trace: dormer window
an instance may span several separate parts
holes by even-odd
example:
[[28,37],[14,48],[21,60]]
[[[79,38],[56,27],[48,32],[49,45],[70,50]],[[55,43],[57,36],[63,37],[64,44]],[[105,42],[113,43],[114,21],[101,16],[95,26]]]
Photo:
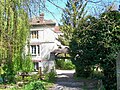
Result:
[[33,39],[37,38],[35,39],[38,39],[38,31],[31,31],[31,38]]

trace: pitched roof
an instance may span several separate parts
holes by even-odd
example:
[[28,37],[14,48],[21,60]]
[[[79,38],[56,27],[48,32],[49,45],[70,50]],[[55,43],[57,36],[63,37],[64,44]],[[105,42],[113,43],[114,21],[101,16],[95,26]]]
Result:
[[44,17],[44,13],[41,13],[39,17],[32,18],[30,21],[30,25],[39,25],[52,24],[57,24],[52,20],[45,20]]

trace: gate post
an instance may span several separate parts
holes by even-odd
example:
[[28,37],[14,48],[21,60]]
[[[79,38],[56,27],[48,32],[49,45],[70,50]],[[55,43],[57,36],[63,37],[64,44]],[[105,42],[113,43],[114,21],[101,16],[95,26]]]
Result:
[[42,79],[42,71],[40,66],[38,72],[40,80]]

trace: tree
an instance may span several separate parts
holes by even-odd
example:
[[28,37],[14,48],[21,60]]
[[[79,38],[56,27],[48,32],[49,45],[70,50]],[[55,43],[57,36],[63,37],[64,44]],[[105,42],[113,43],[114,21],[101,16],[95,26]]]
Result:
[[100,32],[97,30],[92,29],[93,25],[94,27],[96,22],[97,22],[97,18],[96,20],[95,18],[91,16],[87,16],[87,17],[83,19],[83,20],[79,22],[78,28],[75,29],[77,29],[74,33],[74,37],[72,39],[70,43],[71,55],[72,60],[76,67],[76,75],[79,77],[89,77],[91,73],[93,70],[93,68],[96,63],[96,62],[93,61],[96,60],[97,51],[96,53],[95,49],[97,49],[97,40],[101,39],[97,36],[99,35],[95,33],[97,32],[98,33]]
[[[16,72],[14,69],[14,63],[15,61],[19,61],[20,62],[20,66],[21,66],[23,61],[22,60],[23,57],[22,56],[24,48],[26,44],[29,33],[29,27],[28,18],[28,14],[26,10],[27,6],[25,6],[25,3],[28,3],[29,1],[28,2],[26,1],[8,0],[1,0],[0,3],[0,38],[1,36],[0,40],[0,44],[1,50],[0,50],[2,54],[1,60],[5,60],[4,69],[6,73],[5,73],[8,78],[8,79],[11,83],[14,79],[14,76]],[[15,59],[16,57],[16,55],[17,53],[20,58]]]
[[[61,28],[61,30],[63,30],[65,38],[64,41],[66,41],[70,48],[70,51],[71,59],[76,68],[76,75],[79,77],[90,77],[93,73],[94,68],[97,66],[97,68],[101,68],[102,70],[102,77],[103,83],[106,89],[107,90],[112,89],[116,89],[116,59],[118,52],[119,54],[120,47],[120,43],[119,45],[120,39],[120,17],[120,13],[117,11],[112,11],[109,9],[107,10],[96,18],[96,17],[91,16],[87,16],[83,17],[82,16],[85,7],[83,8],[79,8],[81,9],[77,11],[81,11],[81,17],[79,18],[78,19],[79,12],[76,13],[75,2],[74,2],[71,0],[69,0],[67,3],[66,8],[63,15],[63,25]],[[82,3],[83,7],[84,6],[83,4],[85,3]]]
[[[24,56],[24,48],[27,43],[29,48],[29,29],[30,27],[29,22],[29,18],[33,17],[32,16],[32,15],[36,15],[40,13],[40,9],[41,11],[44,7],[46,9],[44,0],[0,0],[0,63],[3,63],[4,65],[3,69],[5,70],[6,74],[6,75],[9,79],[9,81],[13,81],[15,73],[21,70],[26,71],[30,71],[27,69],[31,69],[32,66],[29,65],[31,65],[30,61],[31,61],[29,53],[28,56]],[[28,63],[30,63],[30,64],[26,65],[28,66],[27,68],[23,67]],[[51,2],[51,0],[48,1]],[[35,9],[38,8],[38,10]]]
[[61,39],[59,40],[65,40],[62,42],[66,45],[70,45],[68,44],[70,43],[73,36],[73,32],[75,31],[75,28],[77,28],[79,23],[79,21],[83,19],[86,13],[84,10],[86,5],[87,5],[87,2],[85,2],[81,0],[73,1],[75,0],[68,0],[66,6],[66,7],[63,12],[62,18],[63,26],[61,26],[61,30],[62,30],[64,34],[64,38],[60,37]]
[[85,18],[83,23],[79,23],[78,31],[75,31],[74,33],[75,35],[71,41],[70,46],[72,53],[71,51],[74,65],[75,63],[77,76],[84,76],[88,77],[91,75],[94,68],[94,66],[98,65],[101,69],[102,67],[102,72],[101,72],[103,76],[102,77],[103,83],[106,89],[106,90],[113,89],[115,90],[116,88],[116,58],[119,52],[120,48],[120,43],[119,45],[120,39],[120,26],[119,28],[120,22],[120,13],[117,11],[106,11],[99,16],[99,18],[97,18],[89,16],[86,19]]
[[[48,8],[46,7],[45,6],[45,0],[0,0],[0,63],[3,63],[4,65],[3,69],[5,70],[6,74],[6,75],[9,79],[9,81],[13,81],[14,80],[14,76],[16,72],[21,70],[26,71],[30,71],[27,69],[25,69],[24,61],[31,61],[30,59],[30,55],[28,54],[27,58],[25,57],[24,56],[24,48],[27,43],[29,48],[29,29],[30,27],[29,22],[29,18],[30,18],[34,15],[36,15],[40,13],[40,9],[41,10],[44,8]],[[49,2],[54,2],[50,0],[49,0]],[[27,66],[31,65],[31,63],[27,65]],[[29,60],[28,57],[29,55]],[[37,11],[36,9],[37,7]],[[27,63],[29,62],[25,62]]]
[[[104,13],[103,13],[100,18],[101,18],[102,24],[100,25],[103,25],[101,34],[103,35],[103,44],[106,51],[104,54],[104,56],[102,53],[102,57],[103,55],[104,57],[101,61],[100,63],[102,68],[103,68],[104,78],[106,79],[103,79],[103,82],[107,90],[108,89],[116,89],[117,86],[116,85],[116,59],[117,56],[120,51],[120,43],[119,45],[120,39],[120,12],[116,11],[108,11]],[[112,83],[111,81],[112,79]]]

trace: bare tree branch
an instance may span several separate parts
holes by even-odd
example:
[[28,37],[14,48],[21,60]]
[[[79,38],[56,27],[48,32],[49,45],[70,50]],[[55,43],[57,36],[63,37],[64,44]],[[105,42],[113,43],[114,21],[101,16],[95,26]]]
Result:
[[57,5],[53,2],[49,0],[48,0],[49,2],[58,8],[64,11],[64,8],[61,7]]

